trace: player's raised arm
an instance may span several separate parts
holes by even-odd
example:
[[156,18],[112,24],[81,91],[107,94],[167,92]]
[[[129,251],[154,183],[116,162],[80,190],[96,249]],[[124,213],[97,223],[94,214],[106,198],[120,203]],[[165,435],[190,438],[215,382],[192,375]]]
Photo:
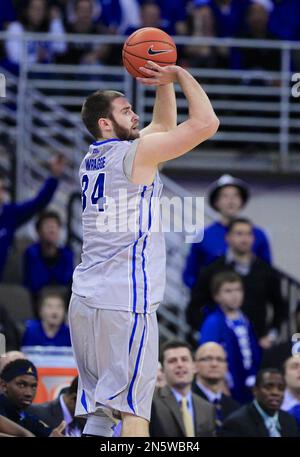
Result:
[[[155,104],[154,104],[152,121],[149,125],[140,131],[140,136],[142,137],[149,134],[168,131],[176,127],[177,123],[177,110],[175,92],[173,83],[169,83],[164,85],[157,87],[156,92]],[[149,68],[152,66],[150,64]]]
[[142,83],[149,85],[158,86],[177,81],[180,85],[184,94],[188,100],[189,114],[188,119],[168,132],[160,133],[154,133],[150,135],[144,136],[140,139],[135,160],[135,168],[146,167],[155,167],[160,163],[176,158],[188,152],[195,147],[215,134],[219,125],[218,119],[206,94],[199,84],[189,72],[178,66],[174,66],[159,67],[156,63],[150,63],[152,69],[144,67],[144,72],[148,74],[148,78],[136,78]]

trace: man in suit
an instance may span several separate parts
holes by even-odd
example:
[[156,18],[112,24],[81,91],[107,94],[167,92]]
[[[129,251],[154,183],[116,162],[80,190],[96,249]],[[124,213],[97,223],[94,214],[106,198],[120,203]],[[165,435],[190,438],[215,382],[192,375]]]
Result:
[[242,407],[227,418],[224,422],[221,432],[221,436],[238,437],[294,437],[299,436],[295,419],[289,414],[280,409],[283,401],[285,386],[284,378],[281,372],[275,368],[261,369],[257,375],[254,390],[255,401]]
[[187,437],[214,436],[215,432],[215,410],[213,406],[198,396],[192,393],[191,387],[195,369],[191,347],[187,343],[179,341],[167,341],[163,346],[161,352],[161,361],[166,381],[166,386],[156,390],[154,396],[152,405],[150,427],[150,436],[155,437]]
[[239,403],[237,402],[228,395],[224,395],[225,385],[225,378],[228,366],[227,365],[227,356],[225,351],[220,344],[213,342],[208,342],[198,347],[195,356],[195,362],[196,374],[192,386],[192,391],[204,399],[215,405],[216,409],[217,427],[220,427],[226,417],[239,408]]
[[47,424],[52,428],[54,428],[64,420],[66,424],[65,433],[64,431],[65,436],[80,437],[85,423],[84,419],[76,418],[74,417],[77,394],[78,382],[78,377],[75,377],[70,385],[67,389],[63,389],[59,396],[55,400],[41,404],[35,404],[30,407],[30,412],[36,415],[41,420]]

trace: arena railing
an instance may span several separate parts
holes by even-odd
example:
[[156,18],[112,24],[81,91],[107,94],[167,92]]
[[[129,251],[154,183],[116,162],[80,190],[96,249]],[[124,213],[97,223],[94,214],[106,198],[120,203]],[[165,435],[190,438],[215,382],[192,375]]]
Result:
[[[242,169],[266,172],[292,172],[300,170],[300,160],[297,150],[300,138],[299,132],[300,110],[298,100],[300,89],[297,85],[299,75],[293,75],[293,68],[299,65],[300,43],[271,40],[256,40],[186,37],[174,37],[180,53],[183,46],[208,46],[212,48],[251,49],[277,50],[280,56],[279,71],[249,70],[242,70],[223,68],[189,68],[194,76],[201,81],[208,93],[221,122],[219,131],[212,141],[204,145],[201,160],[196,153],[191,153],[189,157],[172,162],[168,167],[201,168],[215,169],[217,164],[220,169]],[[86,94],[95,89],[113,87],[124,91],[131,100],[139,113],[142,125],[149,121],[154,98],[153,90],[137,84],[127,74],[122,67],[108,67],[104,65],[86,65],[42,64],[30,63],[28,59],[28,43],[32,41],[62,41],[62,35],[52,36],[45,34],[25,34],[21,37],[15,37],[22,42],[23,56],[20,68],[18,107],[22,108],[27,85],[39,90],[46,96],[68,110],[78,115],[82,101]],[[115,47],[112,52],[119,52],[124,41],[122,36],[63,35],[63,42],[70,43],[110,44]],[[187,115],[187,103],[178,93],[179,122]],[[3,31],[0,35],[0,40],[4,40],[7,36]],[[20,112],[19,118],[20,124],[24,113]]]

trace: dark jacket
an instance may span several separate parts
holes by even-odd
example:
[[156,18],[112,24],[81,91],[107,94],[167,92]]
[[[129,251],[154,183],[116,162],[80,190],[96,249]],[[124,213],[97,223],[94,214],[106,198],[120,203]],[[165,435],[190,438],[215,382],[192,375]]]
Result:
[[[220,414],[222,418],[222,422],[231,414],[235,411],[240,408],[240,404],[231,397],[222,393],[220,403]],[[198,395],[203,399],[207,401],[209,401],[208,397],[205,394],[197,384],[195,380],[192,385],[192,392],[197,395]]]
[[[214,223],[206,227],[204,231],[204,236],[202,241],[197,243],[193,243],[186,261],[186,265],[183,274],[183,281],[189,288],[193,288],[196,285],[199,274],[202,270],[221,256],[225,254],[228,246],[226,240],[226,235],[229,228],[218,222],[214,222]],[[269,264],[271,264],[271,253],[269,241],[263,229],[255,226],[253,228],[253,232],[255,239],[253,246],[253,252],[260,258]]]
[[[265,336],[270,328],[274,327],[279,329],[287,314],[287,306],[282,296],[280,280],[278,274],[275,269],[257,257],[254,257],[249,273],[242,277],[244,288],[244,302],[241,310],[247,315],[253,325],[256,334],[258,338]],[[204,307],[212,307],[214,303],[210,290],[211,281],[214,275],[223,271],[235,271],[233,264],[228,264],[225,256],[222,256],[202,271],[199,276],[197,284],[192,293],[191,299],[186,312],[187,321],[191,325],[193,329],[198,330],[200,324],[205,312]],[[272,306],[273,310],[272,322],[267,326],[267,306],[269,302]]]
[[[227,418],[224,423],[220,434],[221,436],[234,437],[269,437],[268,429],[265,427],[264,422],[261,416],[252,402],[242,407]],[[299,435],[295,419],[289,414],[281,410],[279,412],[279,421],[281,429],[280,432],[282,437],[295,437]]]
[[[62,410],[60,402],[59,397],[52,401],[39,404],[31,405],[29,411],[43,421],[47,423],[50,427],[55,428],[64,420],[63,410]],[[75,417],[75,422],[79,429],[83,430],[84,425],[86,421]]]
[[0,398],[0,415],[6,417],[24,428],[28,430],[38,437],[48,437],[52,433],[52,429],[48,425],[44,423],[35,415],[30,413],[26,410],[18,410],[13,403],[9,400],[7,396],[1,393]]
[[[180,408],[176,399],[168,385],[164,387],[156,390],[154,394],[152,405],[150,425],[150,437],[185,437],[185,431]],[[195,437],[205,437],[214,436],[215,432],[215,410],[213,406],[206,401],[201,399],[198,395],[192,394],[192,398],[194,411],[194,417]]]

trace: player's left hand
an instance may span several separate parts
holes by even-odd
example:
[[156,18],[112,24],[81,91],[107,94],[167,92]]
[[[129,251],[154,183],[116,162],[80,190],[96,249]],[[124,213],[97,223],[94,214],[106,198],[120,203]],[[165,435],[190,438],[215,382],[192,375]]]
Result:
[[53,175],[57,178],[59,178],[62,174],[65,168],[66,164],[66,160],[63,154],[57,154],[51,159],[50,164],[50,170]]
[[147,61],[145,65],[139,68],[139,72],[140,71],[149,77],[144,78],[140,77],[135,78],[141,83],[148,86],[160,86],[175,82],[177,81],[178,66],[174,65],[170,65],[163,67],[159,66],[159,65],[152,61]]

